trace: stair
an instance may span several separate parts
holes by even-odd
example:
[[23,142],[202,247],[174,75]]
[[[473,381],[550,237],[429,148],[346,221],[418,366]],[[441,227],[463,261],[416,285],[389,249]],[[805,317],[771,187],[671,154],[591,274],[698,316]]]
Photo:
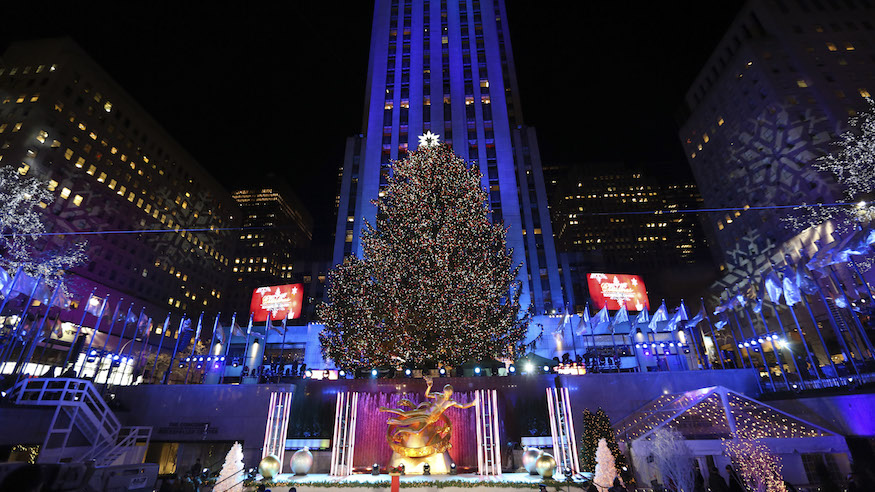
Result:
[[567,388],[562,388],[547,388],[547,402],[551,427],[551,434],[554,453],[557,464],[557,472],[569,477],[580,473],[570,400]]
[[40,463],[94,462],[96,466],[141,463],[151,435],[151,427],[123,427],[90,381],[71,378],[34,378],[21,381],[12,389],[11,398],[16,405],[54,407],[55,411],[47,434],[37,460]]

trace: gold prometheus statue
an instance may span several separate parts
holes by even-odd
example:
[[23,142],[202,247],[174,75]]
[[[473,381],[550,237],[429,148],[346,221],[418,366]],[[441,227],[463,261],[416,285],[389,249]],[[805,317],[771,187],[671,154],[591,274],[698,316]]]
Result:
[[[444,386],[443,392],[434,394],[430,392],[434,381],[429,377],[425,377],[427,387],[425,393],[426,400],[411,410],[395,409],[380,406],[379,411],[393,413],[397,417],[390,417],[387,422],[387,441],[392,449],[400,455],[407,457],[416,458],[424,457],[443,452],[450,448],[451,428],[451,423],[444,413],[448,408],[454,407],[464,409],[470,408],[477,404],[478,400],[476,396],[474,400],[466,404],[461,404],[452,399],[453,389],[450,383]],[[412,403],[406,399],[402,399],[399,404],[403,407],[413,407]]]

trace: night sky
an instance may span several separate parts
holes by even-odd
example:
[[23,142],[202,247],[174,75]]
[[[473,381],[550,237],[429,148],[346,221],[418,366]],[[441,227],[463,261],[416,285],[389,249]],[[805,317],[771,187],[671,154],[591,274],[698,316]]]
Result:
[[[224,185],[233,186],[242,174],[276,171],[286,176],[319,222],[332,223],[337,169],[342,163],[345,138],[361,131],[372,6],[368,1],[349,2],[289,2],[286,7],[262,6],[247,1],[243,10],[190,2],[56,2],[4,7],[4,25],[0,33],[0,50],[15,40],[60,36],[71,36]],[[599,161],[658,162],[653,172],[686,177],[689,173],[678,139],[674,115],[688,87],[742,4],[739,0],[715,2],[674,1],[670,2],[621,1],[541,2],[507,0],[507,7],[525,122],[537,128],[543,161],[570,164]]]

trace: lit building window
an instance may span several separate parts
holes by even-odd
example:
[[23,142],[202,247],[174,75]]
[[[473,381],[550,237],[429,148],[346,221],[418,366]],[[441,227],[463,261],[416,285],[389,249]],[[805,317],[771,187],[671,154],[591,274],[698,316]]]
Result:
[[48,186],[48,190],[51,191],[55,191],[59,183],[58,182],[54,180],[50,180]]
[[73,199],[73,204],[76,206],[80,206],[83,199],[83,197],[79,195],[75,195]]
[[77,168],[82,168],[85,162],[84,158],[80,157],[79,157],[76,162],[75,165]]
[[797,82],[797,86],[801,88],[805,88],[808,87],[807,81],[806,81],[803,79],[798,79]]
[[36,139],[41,143],[45,143],[47,136],[48,138],[48,134],[49,133],[44,130],[40,130]]
[[60,195],[62,199],[66,199],[70,197],[71,191],[69,188],[64,187],[62,190]]
[[18,173],[23,176],[27,174],[30,168],[29,164],[22,163],[21,167],[18,168]]
[[828,42],[827,41],[826,45],[829,51],[837,51],[837,47],[834,43]]
[[870,93],[864,88],[860,88],[859,91],[860,95],[865,98],[867,98],[871,97]]
[[854,51],[855,49],[853,45],[849,42],[846,42],[844,46],[845,46],[846,51]]

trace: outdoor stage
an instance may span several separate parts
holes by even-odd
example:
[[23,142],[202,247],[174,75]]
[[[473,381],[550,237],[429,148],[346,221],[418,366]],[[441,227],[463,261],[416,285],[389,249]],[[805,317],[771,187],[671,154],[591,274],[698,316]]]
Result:
[[[476,474],[442,475],[406,475],[400,477],[400,485],[402,489],[413,491],[432,492],[446,492],[468,490],[473,487],[482,487],[494,492],[509,491],[518,491],[522,489],[531,489],[538,490],[538,484],[543,483],[553,490],[560,485],[564,485],[565,477],[560,474],[554,475],[555,480],[546,481],[539,476],[526,473],[506,473],[498,477],[482,477]],[[332,477],[326,474],[312,474],[304,476],[297,476],[290,474],[280,474],[276,480],[277,485],[271,485],[266,488],[273,492],[288,492],[293,487],[299,492],[323,492],[334,487],[351,492],[369,492],[390,491],[390,477],[387,473],[376,476],[365,474],[356,474],[345,477]],[[257,486],[251,486],[244,489],[248,492],[256,490]],[[355,483],[360,483],[362,487],[355,487]]]

